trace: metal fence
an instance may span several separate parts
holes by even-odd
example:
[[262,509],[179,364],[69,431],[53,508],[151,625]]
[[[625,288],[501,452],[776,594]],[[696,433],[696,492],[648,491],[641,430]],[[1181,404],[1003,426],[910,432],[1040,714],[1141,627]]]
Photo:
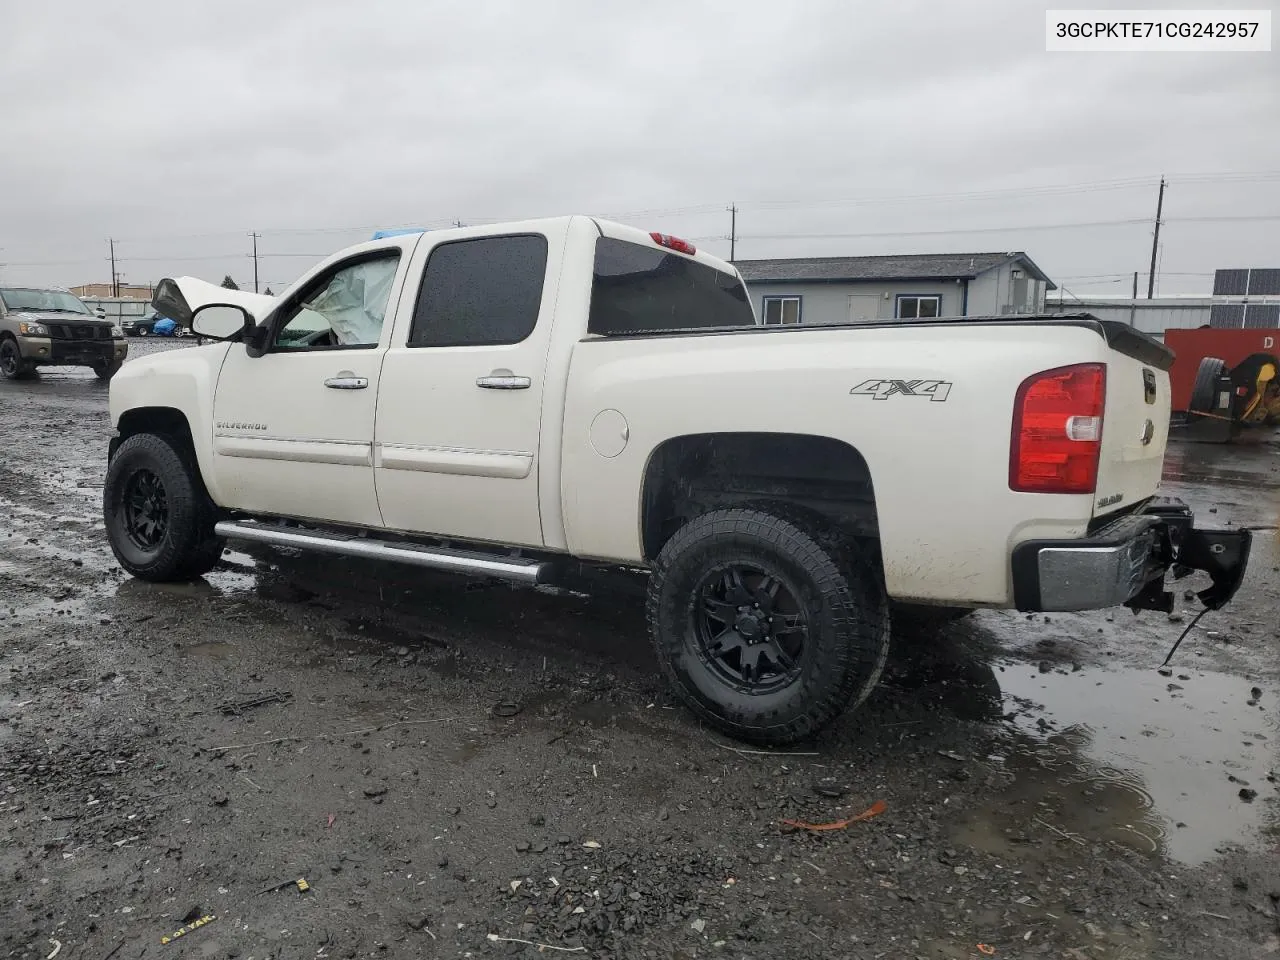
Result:
[[[1147,299],[1088,297],[1048,301],[1046,311],[1052,313],[1089,313],[1101,319],[1124,322],[1143,332],[1159,337],[1168,329],[1186,329],[1207,326],[1236,328],[1280,325],[1280,297],[1170,297]],[[1245,320],[1246,308],[1250,317],[1249,321]]]
[[80,299],[96,314],[100,309],[107,319],[118,322],[124,319],[137,319],[150,314],[153,310],[150,301],[130,298],[110,298],[84,297]]

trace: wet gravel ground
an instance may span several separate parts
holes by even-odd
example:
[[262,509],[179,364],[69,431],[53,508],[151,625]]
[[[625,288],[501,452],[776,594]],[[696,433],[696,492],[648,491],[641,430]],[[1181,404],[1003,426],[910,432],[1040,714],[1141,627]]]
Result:
[[[1230,610],[1203,618],[1165,675],[1155,669],[1193,611],[1188,603],[1172,618],[1119,612],[1050,617],[984,612],[941,630],[902,630],[885,681],[866,705],[823,738],[784,754],[755,753],[701,728],[666,695],[646,643],[639,600],[617,591],[586,598],[311,557],[228,552],[221,567],[197,583],[157,587],[122,575],[106,547],[98,508],[108,429],[105,387],[78,371],[48,371],[37,382],[0,384],[0,958],[549,956],[689,958],[1252,958],[1280,954],[1280,818],[1277,814],[1280,447],[1172,448],[1164,491],[1187,499],[1204,521],[1258,528],[1250,579]],[[820,835],[787,828],[782,819],[825,822],[880,808],[880,815]],[[161,939],[206,915],[217,918],[164,945]],[[133,354],[176,345],[134,342]]]

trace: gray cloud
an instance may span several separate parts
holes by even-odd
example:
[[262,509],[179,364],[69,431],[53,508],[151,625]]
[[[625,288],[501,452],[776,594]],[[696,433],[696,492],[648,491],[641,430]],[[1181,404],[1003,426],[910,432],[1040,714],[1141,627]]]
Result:
[[[611,213],[688,236],[727,255],[728,202],[741,204],[739,257],[1022,248],[1073,290],[1119,293],[1128,283],[1116,275],[1146,268],[1151,223],[1050,230],[995,229],[1151,217],[1158,174],[1169,173],[1162,290],[1202,290],[1215,266],[1275,263],[1278,222],[1180,223],[1178,217],[1280,213],[1280,176],[1246,183],[1186,178],[1207,171],[1280,171],[1280,68],[1275,54],[1047,54],[1042,9],[1012,0],[951,4],[651,2],[313,2],[306,4],[134,1],[124,6],[65,0],[42,5],[6,3],[3,128],[0,275],[11,281],[71,284],[108,277],[105,237],[116,236],[124,275],[135,282],[182,272],[247,279],[248,230],[262,231],[263,279],[278,287],[309,265],[309,258],[366,237],[371,226],[581,212]],[[1002,191],[1134,179],[1123,188],[858,204],[821,201]],[[776,239],[782,236],[960,231],[912,236]]]

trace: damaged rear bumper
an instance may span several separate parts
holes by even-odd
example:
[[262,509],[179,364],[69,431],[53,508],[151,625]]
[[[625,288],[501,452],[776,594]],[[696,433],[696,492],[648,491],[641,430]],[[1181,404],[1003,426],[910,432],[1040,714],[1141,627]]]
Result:
[[1035,540],[1021,544],[1013,550],[1012,567],[1015,607],[1025,611],[1074,611],[1127,605],[1135,609],[1172,610],[1173,596],[1165,587],[1166,575],[1171,571],[1176,579],[1198,570],[1209,574],[1212,584],[1197,595],[1208,609],[1220,609],[1234,596],[1244,578],[1252,539],[1249,530],[1197,530],[1191,510],[1181,501],[1162,497],[1148,503],[1142,512],[1122,517],[1086,538],[1077,540]]

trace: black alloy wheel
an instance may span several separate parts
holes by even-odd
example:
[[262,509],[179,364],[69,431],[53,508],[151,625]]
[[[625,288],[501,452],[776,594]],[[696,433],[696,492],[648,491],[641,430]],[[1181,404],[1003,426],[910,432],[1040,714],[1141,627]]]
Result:
[[133,473],[126,482],[122,506],[124,531],[132,543],[141,550],[149,552],[157,549],[163,541],[169,525],[169,511],[168,500],[163,483],[157,475],[149,470],[141,469]]
[[705,663],[724,683],[745,693],[769,693],[793,683],[799,676],[808,637],[809,619],[797,599],[797,591],[779,577],[747,563],[732,562],[708,572],[698,589],[699,602],[694,612],[694,627]]

